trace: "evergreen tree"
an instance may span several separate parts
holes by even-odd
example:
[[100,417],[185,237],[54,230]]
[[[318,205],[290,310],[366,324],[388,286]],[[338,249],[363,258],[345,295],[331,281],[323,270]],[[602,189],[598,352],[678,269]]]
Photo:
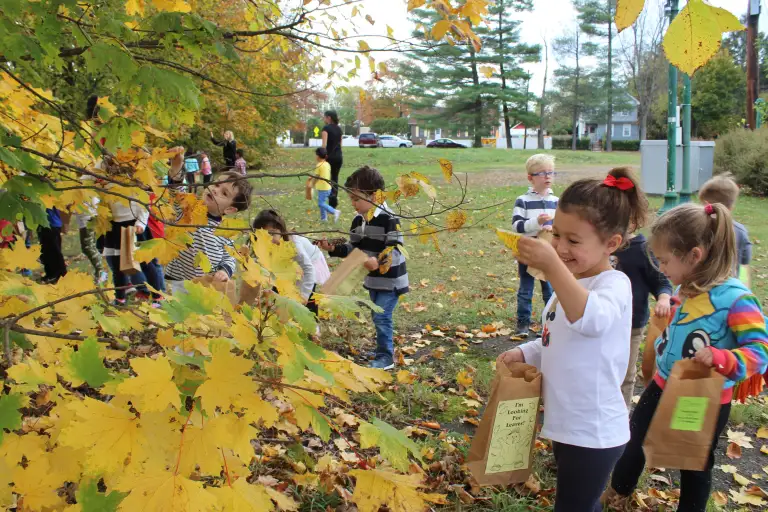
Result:
[[694,75],[692,83],[692,129],[695,136],[707,138],[713,138],[739,125],[745,117],[746,91],[746,73],[733,60],[727,51],[722,51]]

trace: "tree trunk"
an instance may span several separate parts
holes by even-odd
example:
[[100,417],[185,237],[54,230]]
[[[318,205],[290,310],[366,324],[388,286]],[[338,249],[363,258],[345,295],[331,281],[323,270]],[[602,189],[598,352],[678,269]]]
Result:
[[607,26],[608,32],[608,61],[607,84],[607,90],[608,98],[606,142],[606,151],[611,152],[612,150],[612,129],[613,121],[612,117],[613,113],[613,104],[612,106],[613,96],[612,69],[612,25],[613,21],[611,5],[612,0],[607,0],[608,20]]
[[[530,82],[530,77],[526,82],[526,88],[524,109],[526,114],[525,118],[527,118],[528,110],[528,101]],[[526,150],[527,148],[527,124],[524,123],[523,126],[524,130],[523,139],[523,149]]]
[[[475,100],[474,111],[474,138],[473,147],[478,148],[482,147],[481,133],[482,121],[482,97],[478,94]],[[474,48],[470,43],[471,69],[474,87],[479,90],[479,78],[475,52]]]
[[579,61],[580,51],[580,38],[578,30],[576,31],[575,40],[575,79],[573,105],[573,113],[572,124],[573,128],[572,139],[572,150],[577,151],[577,144],[579,136],[578,129],[579,122],[580,92],[580,65]]
[[540,103],[540,126],[538,132],[538,149],[542,151],[545,147],[544,138],[544,128],[545,102],[548,68],[548,44],[545,37],[544,41],[545,57],[545,71],[542,92]]
[[647,122],[649,111],[646,110],[640,118],[639,135],[640,140],[646,140],[647,136]]
[[504,48],[503,41],[503,33],[502,29],[503,15],[503,11],[499,10],[499,51],[502,52],[500,63],[501,86],[503,101],[502,100],[504,126],[506,142],[506,147],[508,150],[512,149],[511,126],[510,122],[508,105],[505,94],[506,86],[506,79],[505,74],[503,48]]

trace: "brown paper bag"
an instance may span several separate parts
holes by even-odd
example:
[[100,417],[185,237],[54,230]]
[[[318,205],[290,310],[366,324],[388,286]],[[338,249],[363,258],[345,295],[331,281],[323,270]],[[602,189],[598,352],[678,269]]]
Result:
[[127,275],[132,275],[141,271],[140,263],[134,259],[135,249],[135,230],[134,226],[126,226],[121,228],[120,264],[120,271]]
[[345,295],[349,292],[347,284],[353,284],[359,281],[358,274],[362,274],[364,276],[368,271],[362,266],[368,258],[367,254],[358,249],[354,249],[339,265],[324,284],[318,292],[324,295]]
[[305,199],[311,201],[313,198],[313,178],[308,178],[305,185]]
[[523,363],[512,363],[507,366],[502,365],[498,366],[488,403],[479,426],[472,441],[466,464],[472,475],[479,485],[507,485],[526,481],[531,474],[533,463],[533,451],[538,423],[538,414],[541,394],[542,376],[536,367]]
[[651,314],[650,320],[647,327],[645,343],[642,360],[642,374],[645,386],[648,385],[655,371],[655,363],[656,357],[655,342],[666,328],[669,322],[669,318],[658,318],[655,314]]
[[225,295],[232,305],[237,305],[237,298],[235,288],[235,283],[233,279],[230,279],[224,282],[220,281],[215,281],[212,274],[206,274],[208,275],[193,279],[193,282],[205,285],[211,287]]
[[668,379],[659,403],[648,430],[643,446],[648,467],[700,471],[706,469],[721,404],[720,400],[725,378],[711,368],[691,359],[684,359],[676,362]]

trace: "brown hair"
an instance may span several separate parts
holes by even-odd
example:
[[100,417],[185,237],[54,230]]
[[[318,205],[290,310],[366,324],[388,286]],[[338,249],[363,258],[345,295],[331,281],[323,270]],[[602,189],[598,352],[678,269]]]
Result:
[[[575,213],[592,225],[603,239],[607,239],[619,233],[626,242],[630,225],[634,225],[634,229],[640,229],[646,224],[648,213],[648,201],[638,182],[630,168],[626,167],[618,167],[611,170],[605,180],[591,179],[582,179],[571,184],[564,192],[559,200],[558,209],[566,213]],[[632,186],[626,190],[606,184],[606,180],[613,179],[619,180],[623,178],[630,181]]]
[[267,209],[269,210],[263,210],[258,213],[252,224],[253,230],[273,228],[277,229],[281,234],[282,239],[285,241],[289,241],[289,237],[287,227],[285,222],[276,210]]
[[699,197],[700,201],[708,203],[720,203],[727,207],[729,210],[733,209],[740,193],[738,186],[730,174],[723,174],[712,178],[703,184],[699,192]]
[[239,211],[243,211],[249,208],[251,200],[251,196],[253,188],[249,181],[242,176],[238,171],[226,171],[219,174],[216,181],[226,181],[231,182],[236,192],[232,205]]
[[704,251],[703,257],[693,270],[691,275],[687,277],[680,290],[684,295],[693,296],[707,291],[731,277],[737,260],[736,241],[732,218],[727,207],[719,202],[706,206],[689,203],[674,207],[656,220],[651,229],[651,245],[662,246],[685,262],[694,248],[699,247]]
[[379,190],[384,190],[385,186],[384,179],[378,170],[366,165],[353,172],[347,179],[344,186],[348,189],[354,189],[367,194],[372,194]]

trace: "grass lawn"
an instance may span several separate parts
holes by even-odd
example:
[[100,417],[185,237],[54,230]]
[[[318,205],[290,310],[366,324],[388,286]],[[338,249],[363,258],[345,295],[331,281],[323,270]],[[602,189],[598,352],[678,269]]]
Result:
[[[394,386],[380,396],[360,397],[360,404],[368,413],[390,421],[402,428],[419,420],[439,421],[459,441],[455,446],[465,453],[474,428],[467,421],[466,394],[455,380],[458,373],[469,368],[474,377],[473,388],[486,398],[493,375],[491,364],[498,353],[515,345],[508,335],[466,340],[456,333],[494,324],[497,332],[514,328],[516,317],[517,264],[495,235],[493,227],[510,228],[514,200],[527,189],[524,163],[534,151],[510,151],[487,149],[369,149],[345,148],[341,182],[357,167],[368,164],[382,171],[388,188],[395,188],[396,177],[414,170],[429,177],[436,188],[439,203],[433,204],[421,191],[417,197],[402,201],[393,208],[401,214],[403,229],[408,230],[415,218],[460,202],[468,217],[464,230],[454,233],[444,231],[438,234],[438,243],[421,243],[416,235],[406,237],[411,292],[403,297],[395,314],[398,350],[415,380],[411,385]],[[304,199],[304,178],[267,179],[253,183],[258,196],[247,216],[251,217],[264,208],[276,208],[286,219],[290,227],[300,232],[335,230],[344,235],[352,220],[352,209],[344,192],[340,198],[341,220],[337,226],[320,223],[316,205]],[[553,151],[557,159],[556,193],[560,193],[573,179],[604,176],[612,166],[627,165],[640,170],[640,153],[606,153]],[[753,278],[757,294],[765,301],[767,289],[768,261],[761,240],[768,240],[768,217],[765,198],[742,197],[734,215],[749,229],[754,245]],[[350,322],[325,327],[323,341],[328,347],[355,357],[363,345],[372,346],[375,338],[371,324]],[[280,150],[263,162],[265,172],[288,174],[313,170],[315,163],[313,149]],[[452,510],[550,510],[544,505],[508,494],[492,493],[472,504],[451,504]],[[768,422],[765,400],[734,408],[732,427],[753,435],[757,427]],[[541,456],[537,475],[545,490],[554,484],[549,456]],[[436,460],[451,456],[446,444],[430,439],[419,441]],[[455,175],[466,186],[465,195],[456,180],[445,184],[438,161],[441,157],[452,161]],[[68,235],[65,245],[67,257],[80,253],[76,235]],[[742,474],[759,473],[760,460],[755,459]],[[534,319],[543,306],[538,292],[534,299]],[[716,488],[726,492],[731,482],[716,478]],[[438,230],[445,226],[445,213],[433,219]],[[88,262],[79,255],[73,264],[84,269]],[[744,459],[762,456],[755,450],[745,450]],[[741,465],[721,455],[717,463]],[[651,198],[654,208],[661,206],[661,198]],[[675,472],[666,473],[675,488]],[[333,503],[327,495],[316,503]],[[325,508],[319,505],[301,510],[320,510]],[[662,484],[649,480],[644,487]]]

